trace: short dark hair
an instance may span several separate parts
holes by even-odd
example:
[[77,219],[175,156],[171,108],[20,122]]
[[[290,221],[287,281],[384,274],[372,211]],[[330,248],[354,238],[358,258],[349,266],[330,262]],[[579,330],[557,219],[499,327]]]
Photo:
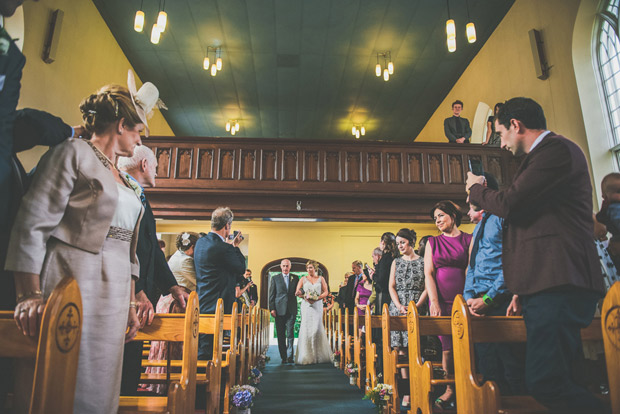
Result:
[[162,249],[166,247],[166,244],[164,240],[160,239],[158,239],[158,244],[161,250]]
[[453,218],[457,227],[460,226],[463,214],[458,206],[453,202],[449,200],[442,200],[435,204],[430,211],[430,215],[431,219],[435,220],[434,214],[435,210],[439,209],[447,214]]
[[526,128],[535,130],[546,129],[547,127],[546,119],[542,108],[537,102],[530,98],[520,97],[516,97],[505,102],[499,109],[495,119],[501,125],[508,129],[512,118],[522,122]]
[[460,107],[464,107],[464,105],[462,101],[461,100],[457,100],[453,102],[451,107],[452,107],[453,109],[454,105],[459,104],[462,106]]
[[417,240],[417,235],[414,229],[401,228],[398,232],[396,236],[396,237],[400,237],[405,239],[409,241],[410,246],[413,248],[415,246],[416,238]]

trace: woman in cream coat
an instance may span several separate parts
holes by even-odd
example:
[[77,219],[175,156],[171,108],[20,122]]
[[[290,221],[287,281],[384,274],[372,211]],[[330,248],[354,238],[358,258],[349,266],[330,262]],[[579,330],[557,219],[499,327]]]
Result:
[[143,211],[138,189],[132,187],[114,166],[117,156],[132,156],[135,147],[141,143],[140,133],[146,126],[144,99],[132,95],[126,87],[109,85],[85,99],[80,106],[86,129],[92,136],[91,140],[70,139],[50,150],[39,163],[31,186],[23,201],[12,233],[5,269],[14,272],[18,302],[15,311],[15,319],[18,326],[27,336],[36,334],[46,299],[63,276],[70,275],[78,281],[83,305],[83,318],[74,406],[74,413],[116,413],[119,399],[123,344],[134,337],[139,327],[134,300],[134,285],[140,271],[135,252],[140,218]]

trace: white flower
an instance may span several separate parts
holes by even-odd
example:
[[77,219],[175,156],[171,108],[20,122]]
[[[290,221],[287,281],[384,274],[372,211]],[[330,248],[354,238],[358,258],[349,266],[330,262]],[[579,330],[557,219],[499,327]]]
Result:
[[182,240],[182,244],[183,246],[187,246],[191,243],[190,238],[190,234],[186,232],[184,233],[183,233],[181,238]]

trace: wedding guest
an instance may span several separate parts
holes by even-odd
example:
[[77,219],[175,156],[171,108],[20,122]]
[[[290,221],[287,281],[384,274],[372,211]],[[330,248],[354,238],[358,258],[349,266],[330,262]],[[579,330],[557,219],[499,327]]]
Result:
[[119,399],[123,344],[134,337],[140,324],[136,311],[134,288],[140,270],[136,254],[140,216],[143,208],[135,188],[115,166],[117,156],[132,156],[135,148],[141,143],[140,132],[147,127],[146,115],[157,104],[158,92],[154,85],[146,83],[135,93],[122,86],[108,85],[83,100],[79,106],[86,129],[91,135],[91,140],[69,139],[50,150],[39,163],[29,190],[24,197],[12,231],[6,269],[14,272],[18,302],[15,311],[15,321],[25,335],[36,336],[46,299],[63,276],[71,275],[77,280],[83,300],[83,318],[74,405],[74,411],[81,413],[116,413]]
[[[174,276],[179,286],[188,294],[196,290],[196,278],[194,260],[194,248],[198,238],[198,234],[193,232],[183,232],[176,236],[176,246],[177,250],[168,261],[168,265]],[[151,341],[151,345],[148,360],[182,360],[183,344],[179,343],[164,341]],[[156,306],[156,313],[160,314],[173,313],[183,313],[184,309],[177,302],[173,294],[161,295]],[[167,395],[167,384],[146,384],[142,386],[147,390],[160,395]],[[146,373],[166,373],[166,367],[146,367]]]
[[491,147],[500,147],[501,143],[499,133],[496,132],[495,127],[495,118],[499,109],[504,104],[500,103],[497,103],[494,108],[493,115],[488,117],[487,124],[487,134],[485,139],[482,145],[487,145]]
[[[450,316],[453,301],[457,294],[462,294],[465,282],[465,273],[468,263],[469,246],[472,238],[471,234],[462,232],[457,228],[461,225],[462,214],[458,206],[451,201],[440,201],[430,210],[430,217],[434,220],[437,227],[442,234],[429,238],[425,248],[424,266],[425,278],[429,301],[430,316]],[[452,336],[439,336],[442,346],[442,365],[446,374],[450,372],[452,363]],[[452,386],[448,385],[443,395],[436,399],[435,406],[439,409],[447,408],[454,398],[454,390]]]
[[389,288],[390,271],[393,260],[399,256],[399,250],[396,244],[396,236],[390,232],[386,232],[382,234],[380,241],[379,248],[382,250],[382,254],[375,267],[375,272],[373,276],[377,293],[377,304],[375,307],[375,315],[381,315],[384,303],[390,305],[391,299]]
[[365,307],[372,292],[372,279],[366,273],[362,273],[363,275],[361,279],[357,285],[355,297],[355,307],[356,305],[358,315],[365,315]]
[[[390,271],[389,288],[392,301],[389,306],[390,316],[401,316],[406,315],[409,302],[413,301],[422,314],[426,313],[425,303],[427,299],[427,293],[425,289],[424,270],[424,258],[416,254],[413,248],[416,241],[416,232],[412,229],[403,228],[396,234],[396,242],[401,256],[396,258],[392,263]],[[390,334],[392,347],[396,349],[399,355],[406,355],[408,344],[408,333],[404,331],[392,331]],[[403,403],[406,407],[409,403],[409,395],[403,395],[408,388],[408,369],[404,368],[401,371],[401,379],[398,385],[402,389]]]

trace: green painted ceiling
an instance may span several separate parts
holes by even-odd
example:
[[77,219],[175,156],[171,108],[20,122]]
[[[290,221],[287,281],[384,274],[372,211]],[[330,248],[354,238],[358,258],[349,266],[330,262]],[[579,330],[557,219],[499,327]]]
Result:
[[[143,33],[133,31],[134,14],[140,7],[140,0],[93,0],[119,44],[142,80],[156,83],[169,110],[162,112],[176,136],[229,136],[224,127],[227,119],[239,119],[241,128],[237,136],[252,137],[319,139],[352,139],[351,128],[354,123],[366,125],[367,135],[361,139],[373,140],[410,141],[415,138],[512,5],[515,0],[469,0],[470,17],[476,25],[478,41],[468,45],[465,35],[467,16],[466,0],[450,0],[450,11],[457,24],[457,52],[449,53],[446,46],[445,22],[447,18],[446,0],[169,0],[165,4],[169,24],[158,45],[150,44],[150,29],[156,18],[160,1],[143,0],[146,22]],[[222,46],[223,69],[214,78],[201,67],[207,46]],[[391,51],[396,71],[388,82],[375,76],[376,52]]]

